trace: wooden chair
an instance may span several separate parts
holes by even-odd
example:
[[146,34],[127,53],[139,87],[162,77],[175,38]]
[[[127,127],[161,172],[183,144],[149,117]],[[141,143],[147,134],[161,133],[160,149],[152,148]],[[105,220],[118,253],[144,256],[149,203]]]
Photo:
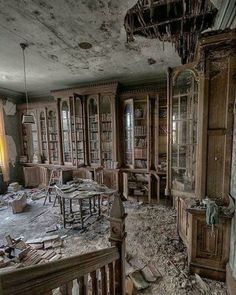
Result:
[[[55,191],[55,185],[61,185],[62,183],[62,178],[61,173],[62,169],[60,168],[56,169],[52,169],[51,172],[48,185],[46,189],[46,193],[43,206],[44,205],[45,205],[47,200],[48,198],[50,203],[51,201],[51,193],[54,189]],[[54,207],[57,199],[57,195],[54,200],[54,203],[53,205]]]

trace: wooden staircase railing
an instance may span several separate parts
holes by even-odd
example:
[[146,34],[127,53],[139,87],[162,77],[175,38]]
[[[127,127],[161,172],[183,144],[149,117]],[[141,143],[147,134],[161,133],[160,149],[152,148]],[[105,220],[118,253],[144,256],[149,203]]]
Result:
[[111,209],[110,218],[110,237],[111,247],[86,254],[73,256],[56,261],[24,268],[0,273],[0,295],[22,295],[53,294],[53,290],[59,288],[62,295],[70,295],[74,294],[85,295],[125,295],[125,239],[126,235],[125,230],[125,219],[126,215],[124,209],[120,196],[116,196]]

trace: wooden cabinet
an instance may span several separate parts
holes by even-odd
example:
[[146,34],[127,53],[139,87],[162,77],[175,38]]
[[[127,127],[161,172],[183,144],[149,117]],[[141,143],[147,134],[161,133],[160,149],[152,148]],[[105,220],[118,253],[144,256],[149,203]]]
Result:
[[150,153],[150,122],[149,124],[150,116],[150,106],[149,97],[145,98],[133,99],[129,99],[124,102],[124,113],[123,117],[124,125],[124,162],[125,166],[130,168],[137,169],[150,169],[150,159],[149,161]]
[[[206,197],[215,200],[217,204],[227,204],[230,190],[230,181],[233,134],[233,108],[235,97],[235,86],[236,56],[235,47],[236,35],[234,30],[227,32],[220,32],[215,35],[204,35],[199,41],[195,60],[193,64],[169,71],[169,121],[170,143],[168,149],[168,188],[173,197],[177,198],[178,232],[188,249],[189,265],[191,271],[213,279],[225,280],[225,274],[226,264],[229,258],[229,244],[231,216],[220,215],[219,223],[213,226],[208,226],[206,222],[205,210],[197,208],[195,200],[200,201]],[[189,206],[187,200],[182,197],[191,197],[193,206]],[[185,81],[182,86],[177,80],[182,76]]]
[[99,100],[98,95],[96,96],[92,96],[88,97],[87,104],[87,109],[88,119],[87,117],[88,123],[88,132],[89,160],[89,164],[92,166],[100,166],[101,164],[100,149],[100,136],[99,111]]
[[49,163],[49,149],[48,140],[47,117],[47,113],[46,109],[41,109],[43,110],[39,110],[39,139],[41,154],[41,159],[43,163]]
[[169,157],[168,164],[169,162],[168,180],[172,195],[190,195],[195,196],[196,183],[197,151],[197,134],[198,112],[198,83],[197,81],[198,77],[195,71],[191,67],[177,68],[169,71],[170,88],[169,105]]
[[233,216],[220,215],[219,224],[212,226],[206,224],[206,209],[195,209],[188,206],[188,200],[182,198],[178,198],[178,232],[188,249],[188,256],[189,268],[191,272],[200,274],[201,276],[224,281],[226,276],[226,265],[228,261],[229,255],[230,228],[231,224],[231,217]]
[[61,115],[59,113],[58,115],[56,109],[52,108],[49,108],[47,112],[47,117],[48,127],[47,125],[48,131],[48,136],[49,156],[49,163],[55,164],[59,164],[60,163],[59,142],[59,136],[57,120],[57,116]]
[[129,196],[134,197],[145,202],[155,201],[159,202],[160,198],[160,187],[163,182],[165,187],[165,179],[167,156],[167,103],[166,96],[162,94],[160,96],[156,93],[151,92],[146,94],[134,93],[134,97],[124,97],[122,106],[123,112],[123,124],[122,128],[123,132],[123,192],[126,198]]
[[76,167],[82,166],[86,164],[86,158],[85,154],[86,148],[85,127],[85,121],[84,102],[83,104],[84,99],[82,96],[76,95],[74,101],[74,113],[72,113],[72,147],[73,165],[78,166]]
[[[22,135],[22,162],[51,165],[70,166],[77,168],[84,166],[92,167],[92,169],[102,167],[105,169],[116,169],[119,165],[119,148],[117,143],[118,133],[118,127],[116,114],[118,105],[116,96],[117,88],[117,83],[108,83],[104,85],[93,85],[86,87],[77,88],[66,91],[55,91],[53,102],[37,103],[31,103],[28,110],[34,114],[36,125],[21,125]],[[27,105],[19,105],[18,108],[20,112],[20,122]],[[119,187],[118,178],[114,176],[110,178],[117,182],[113,185]],[[35,153],[40,155],[38,161],[32,161]],[[105,175],[110,175],[106,171]],[[96,173],[93,174],[95,179]]]
[[89,164],[92,166],[101,166],[105,168],[112,169],[116,169],[118,164],[117,159],[117,148],[114,144],[116,141],[117,132],[116,127],[116,118],[115,99],[114,95],[100,94],[96,96],[89,96],[87,99],[88,128],[88,132]]

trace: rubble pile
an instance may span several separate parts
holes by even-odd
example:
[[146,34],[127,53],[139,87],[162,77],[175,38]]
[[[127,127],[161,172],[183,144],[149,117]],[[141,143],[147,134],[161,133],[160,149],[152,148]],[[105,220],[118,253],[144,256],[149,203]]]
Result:
[[4,269],[7,270],[30,266],[37,264],[45,263],[56,260],[60,259],[62,256],[61,247],[63,247],[63,237],[59,237],[58,235],[51,236],[47,236],[43,238],[31,240],[24,242],[22,238],[13,239],[9,234],[6,238],[7,244],[0,246],[0,269]]

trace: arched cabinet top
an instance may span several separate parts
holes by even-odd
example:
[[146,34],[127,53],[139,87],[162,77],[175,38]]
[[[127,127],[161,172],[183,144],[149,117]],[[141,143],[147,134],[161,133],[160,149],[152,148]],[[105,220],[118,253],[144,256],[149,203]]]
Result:
[[177,82],[177,81],[182,74],[186,73],[190,73],[194,78],[196,82],[199,82],[199,74],[197,70],[196,70],[194,65],[192,64],[188,64],[190,65],[187,65],[175,68],[170,69],[171,71],[171,75],[172,85],[175,86]]

